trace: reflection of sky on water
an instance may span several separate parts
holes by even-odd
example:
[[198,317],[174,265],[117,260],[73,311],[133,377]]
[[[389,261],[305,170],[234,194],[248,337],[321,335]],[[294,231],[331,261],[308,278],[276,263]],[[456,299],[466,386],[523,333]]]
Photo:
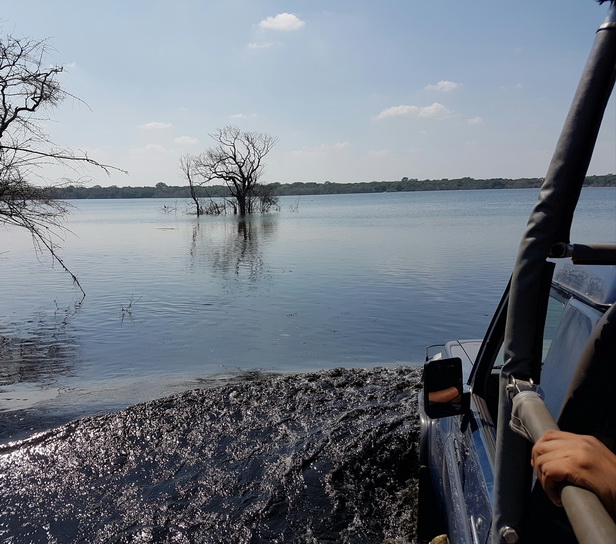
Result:
[[[257,369],[292,372],[340,366],[370,366],[402,362],[421,363],[425,345],[449,339],[481,336],[511,272],[519,240],[537,195],[535,190],[454,192],[288,197],[282,200],[281,212],[240,222],[236,216],[198,218],[184,214],[184,203],[153,200],[76,202],[78,209],[70,219],[62,256],[80,280],[87,294],[75,315],[59,318],[58,308],[74,308],[80,297],[62,270],[52,269],[46,255],[38,261],[26,233],[0,228],[0,335],[6,345],[0,348],[0,372],[26,388],[57,397],[45,402],[82,404],[84,410],[129,404],[168,393],[215,374]],[[594,189],[584,194],[581,208],[592,216],[573,228],[575,241],[615,240],[616,189]],[[5,347],[22,341],[37,346],[29,359]],[[176,212],[162,213],[163,204],[177,208]],[[19,395],[16,386],[1,393]]]

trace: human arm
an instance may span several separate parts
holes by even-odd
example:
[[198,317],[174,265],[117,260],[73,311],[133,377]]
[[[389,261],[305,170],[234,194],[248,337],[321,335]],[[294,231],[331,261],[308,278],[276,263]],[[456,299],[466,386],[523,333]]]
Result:
[[452,387],[445,389],[428,393],[428,400],[431,402],[435,402],[444,403],[453,402],[456,398],[460,396],[460,391],[455,387]]
[[551,430],[546,432],[536,443],[533,448],[531,462],[536,471],[537,477],[550,499],[556,504],[561,506],[560,495],[560,486],[565,482],[588,489],[596,494],[612,518],[616,520],[616,455],[595,437]]

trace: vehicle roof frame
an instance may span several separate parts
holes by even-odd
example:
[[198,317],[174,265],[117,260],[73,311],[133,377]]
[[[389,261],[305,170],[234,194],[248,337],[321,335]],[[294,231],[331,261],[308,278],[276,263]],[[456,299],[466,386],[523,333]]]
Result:
[[507,388],[511,378],[527,379],[540,374],[540,363],[535,352],[536,331],[543,316],[542,309],[544,302],[541,297],[547,261],[553,246],[558,243],[569,243],[571,224],[607,104],[613,89],[616,72],[616,2],[612,0],[606,21],[599,29],[541,189],[539,199],[531,215],[521,242],[511,282],[505,332],[505,361],[499,381],[499,404],[492,540],[493,544],[503,544],[505,534],[513,529],[523,536],[525,521],[525,507],[528,503],[530,470],[528,459],[529,443],[509,429],[511,402]]

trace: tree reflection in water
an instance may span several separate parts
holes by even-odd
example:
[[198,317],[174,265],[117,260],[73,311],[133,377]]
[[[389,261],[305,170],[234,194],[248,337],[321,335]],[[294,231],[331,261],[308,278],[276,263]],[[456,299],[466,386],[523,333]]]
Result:
[[206,267],[209,272],[223,280],[227,281],[231,279],[241,282],[253,283],[261,280],[268,269],[265,263],[263,249],[265,244],[276,234],[277,224],[275,218],[269,216],[263,217],[239,219],[235,217],[226,220],[208,223],[207,219],[196,223],[193,228],[191,250],[191,267]]

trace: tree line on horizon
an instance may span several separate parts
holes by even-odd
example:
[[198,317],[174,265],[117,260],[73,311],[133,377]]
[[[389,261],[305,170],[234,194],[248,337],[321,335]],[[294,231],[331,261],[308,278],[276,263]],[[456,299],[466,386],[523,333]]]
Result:
[[[100,162],[88,155],[56,144],[45,130],[50,112],[66,98],[79,99],[63,89],[59,79],[64,67],[48,63],[47,56],[51,47],[47,41],[0,33],[0,224],[17,226],[30,232],[36,252],[49,252],[53,261],[71,276],[76,285],[81,289],[78,279],[68,268],[57,251],[64,229],[64,222],[70,207],[66,200],[84,199],[181,198],[194,200],[196,215],[212,213],[233,213],[242,216],[251,213],[263,213],[278,208],[277,196],[483,189],[497,189],[539,187],[543,179],[496,179],[478,180],[468,177],[458,179],[422,180],[405,177],[398,181],[378,181],[351,183],[305,182],[263,184],[259,182],[264,166],[264,159],[277,142],[277,138],[264,133],[243,132],[237,127],[224,127],[210,134],[215,144],[196,155],[187,155],[181,158],[179,166],[187,186],[171,186],[161,181],[152,186],[128,187],[89,185],[79,180],[91,179],[89,174],[83,177],[90,166],[109,175],[112,171],[128,173],[120,168]],[[73,171],[75,178],[50,179],[40,167],[54,165]],[[586,177],[587,186],[616,186],[616,174]]]
[[[405,177],[398,181],[380,181],[345,183],[328,182],[320,183],[314,182],[272,183],[267,185],[275,196],[288,196],[371,193],[426,191],[459,190],[504,189],[539,188],[543,182],[543,178],[526,178],[512,179],[504,178],[476,179],[468,177],[453,179],[425,180]],[[173,186],[160,182],[153,186],[133,187],[129,186],[121,187],[113,185],[108,187],[75,185],[58,186],[48,189],[47,193],[50,198],[67,200],[80,199],[119,199],[142,198],[191,198],[190,186]],[[197,188],[197,196],[201,198],[230,197],[229,187],[222,185],[209,185]],[[587,176],[584,185],[595,187],[616,187],[616,173],[596,176]]]

